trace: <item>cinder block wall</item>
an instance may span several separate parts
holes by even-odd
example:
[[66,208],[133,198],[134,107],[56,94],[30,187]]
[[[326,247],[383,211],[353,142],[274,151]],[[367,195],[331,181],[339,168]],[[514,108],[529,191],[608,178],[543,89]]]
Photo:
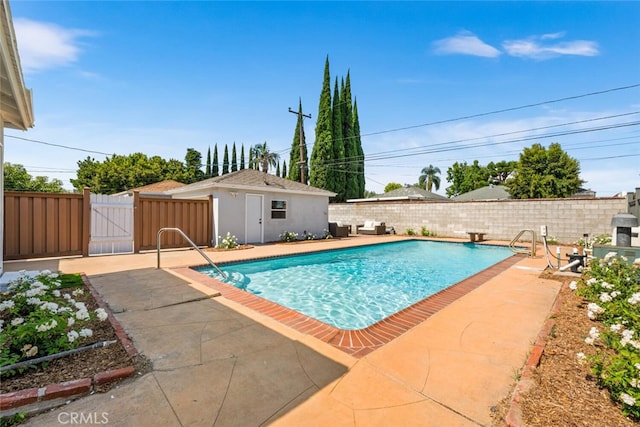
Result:
[[[591,237],[602,234],[612,234],[611,217],[619,212],[627,212],[627,200],[623,198],[597,198],[589,199],[576,198],[572,199],[546,199],[456,202],[452,201],[411,201],[371,202],[329,204],[329,221],[351,224],[355,233],[355,225],[362,224],[366,220],[373,220],[385,222],[387,226],[393,226],[398,234],[405,234],[408,227],[412,227],[419,235],[422,226],[439,236],[467,238],[466,231],[486,232],[488,239],[511,240],[523,229],[533,229],[538,235],[542,224],[548,227],[548,234],[563,243],[572,243],[581,238],[586,232]],[[530,235],[524,235],[524,239],[530,238]]]

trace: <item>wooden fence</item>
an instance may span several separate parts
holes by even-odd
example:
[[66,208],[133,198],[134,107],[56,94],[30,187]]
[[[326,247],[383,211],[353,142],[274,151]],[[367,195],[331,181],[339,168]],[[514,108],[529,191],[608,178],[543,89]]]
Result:
[[[81,255],[88,256],[91,236],[91,212],[90,189],[85,189],[82,194],[15,192],[4,192],[4,260]],[[163,227],[171,227],[180,228],[197,246],[209,246],[212,240],[213,208],[212,196],[207,199],[169,199],[150,197],[141,197],[138,192],[134,192],[134,252],[157,249],[157,231]],[[177,233],[164,233],[162,237],[162,248],[175,248],[188,246],[187,242]]]

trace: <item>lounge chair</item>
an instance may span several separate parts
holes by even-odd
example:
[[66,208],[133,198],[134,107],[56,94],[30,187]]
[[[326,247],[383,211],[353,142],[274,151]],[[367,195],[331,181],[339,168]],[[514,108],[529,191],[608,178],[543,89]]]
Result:
[[356,234],[382,235],[386,234],[386,226],[384,222],[369,221],[365,221],[363,225],[356,225]]
[[348,237],[351,230],[351,226],[347,225],[342,225],[341,223],[335,222],[329,222],[329,233],[334,237]]

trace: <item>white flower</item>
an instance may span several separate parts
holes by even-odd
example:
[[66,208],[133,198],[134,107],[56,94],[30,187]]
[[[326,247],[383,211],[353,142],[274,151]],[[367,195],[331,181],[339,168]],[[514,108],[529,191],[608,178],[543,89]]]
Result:
[[637,378],[632,378],[630,382],[630,385],[635,388],[639,388],[638,387],[640,383]]
[[34,305],[38,305],[42,304],[42,302],[39,298],[35,297],[31,297],[26,300],[27,304]]
[[618,332],[622,329],[623,325],[621,324],[614,324],[610,326],[610,331],[614,332]]
[[99,308],[95,310],[95,312],[99,320],[102,321],[106,320],[108,317],[108,315],[106,311],[102,308]]
[[50,321],[38,326],[36,330],[38,331],[36,332],[45,332],[56,327],[57,326],[57,322],[54,318]]
[[640,258],[636,258],[633,263],[633,265],[640,265]]
[[614,298],[615,298],[620,295],[620,292],[618,291],[615,291],[611,292],[611,297]]
[[625,393],[621,393],[620,396],[621,401],[623,401],[626,405],[631,406],[635,406],[636,400],[631,396]]
[[576,290],[578,286],[577,287],[577,282],[575,281],[571,281],[569,285],[569,288],[572,290]]
[[592,327],[590,330],[589,335],[591,337],[594,339],[597,339],[600,335],[598,330],[596,327]]
[[78,310],[87,310],[86,306],[84,302],[75,302],[74,305]]
[[79,335],[82,337],[90,337],[93,335],[93,331],[92,330],[87,328],[84,328],[80,330]]
[[57,290],[53,290],[52,293],[55,297],[60,297],[61,295],[60,291],[56,289]]
[[598,282],[598,279],[594,278],[591,278],[586,281],[587,286],[588,285],[592,285]]
[[633,330],[625,329],[622,333],[622,338],[620,342],[622,346],[625,346],[633,341],[632,339],[634,332]]
[[15,306],[15,302],[13,300],[9,299],[0,303],[0,312],[1,312],[8,308],[12,308]]
[[67,320],[67,325],[70,327],[74,325],[75,323],[75,318],[73,317],[69,317]]
[[635,305],[636,304],[640,303],[640,292],[636,292],[638,293],[635,293],[627,300],[629,304]]
[[605,302],[604,303],[612,301],[612,298],[610,294],[605,292],[601,293],[599,298],[601,302]]
[[636,363],[635,362],[634,367],[636,367],[636,369],[640,370],[640,363]]
[[614,288],[614,285],[610,284],[606,282],[602,282],[601,285],[603,288],[608,289],[610,290]]
[[73,330],[69,332],[68,331],[67,335],[69,342],[72,343],[77,339],[78,339],[79,335],[76,331]]
[[72,295],[78,297],[76,296],[80,296],[84,295],[84,291],[81,289],[77,289],[72,292]]
[[17,326],[24,323],[24,319],[20,317],[12,319],[11,324],[13,326]]
[[47,310],[55,314],[56,313],[58,312],[58,308],[59,308],[58,304],[57,304],[53,302],[45,302],[39,307],[43,310]]
[[603,259],[604,259],[605,262],[608,262],[611,258],[615,258],[617,255],[617,253],[613,251],[611,251],[606,254]]
[[578,362],[582,364],[586,359],[586,355],[582,352],[580,352],[576,354],[576,356],[578,360]]
[[85,309],[81,309],[76,312],[76,315],[75,315],[78,320],[89,320],[90,318],[90,316],[87,310]]
[[594,343],[594,338],[589,336],[585,338],[584,342],[589,345],[593,345]]
[[604,309],[596,304],[597,303],[589,303],[587,308],[588,310],[587,314],[589,318],[593,320],[597,318],[597,314],[603,313]]

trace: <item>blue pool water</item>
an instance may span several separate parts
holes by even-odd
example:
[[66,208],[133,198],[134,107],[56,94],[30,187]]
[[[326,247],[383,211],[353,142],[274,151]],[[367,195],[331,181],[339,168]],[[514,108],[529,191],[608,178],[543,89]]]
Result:
[[[365,328],[512,255],[509,248],[468,244],[412,240],[275,258],[266,260],[225,264],[220,267],[229,277],[225,282],[338,328],[350,330]],[[217,279],[223,280],[212,267],[199,267],[197,270]]]

